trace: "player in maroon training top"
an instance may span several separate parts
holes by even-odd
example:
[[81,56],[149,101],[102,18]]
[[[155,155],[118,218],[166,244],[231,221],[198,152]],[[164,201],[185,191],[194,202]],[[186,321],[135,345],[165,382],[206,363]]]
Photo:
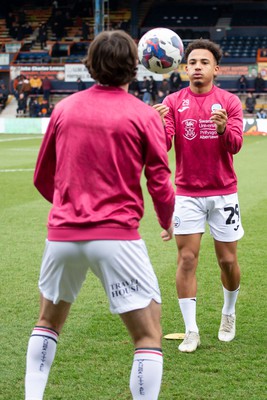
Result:
[[133,39],[123,31],[106,31],[99,34],[90,45],[85,63],[90,73],[97,83],[91,88],[72,95],[58,103],[54,110],[38,156],[34,177],[35,186],[46,200],[52,203],[48,221],[48,235],[40,272],[39,285],[41,296],[40,316],[29,340],[25,384],[27,400],[42,400],[51,366],[55,356],[57,341],[72,304],[77,296],[89,269],[100,279],[108,298],[111,312],[119,314],[129,332],[135,347],[130,379],[130,387],[133,399],[157,400],[160,390],[163,367],[163,357],[161,347],[161,298],[157,279],[149,259],[145,245],[138,231],[139,224],[144,212],[143,194],[140,180],[144,172],[160,225],[167,233],[162,240],[169,240],[172,236],[172,219],[174,208],[175,196],[170,177],[164,129],[158,112],[127,92],[129,84],[136,74],[137,56],[137,47]]
[[190,43],[185,51],[186,69],[190,82],[188,87],[166,97],[162,105],[155,106],[161,115],[165,125],[168,149],[174,143],[176,158],[175,182],[176,186],[176,203],[174,217],[174,230],[178,251],[178,266],[176,278],[177,293],[186,331],[185,340],[178,346],[181,352],[194,352],[200,344],[199,329],[196,320],[196,303],[197,285],[196,276],[201,240],[207,222],[214,240],[215,251],[220,268],[224,297],[221,320],[218,336],[220,341],[231,341],[235,335],[235,308],[240,282],[240,270],[237,258],[237,242],[244,234],[241,222],[237,191],[237,179],[233,166],[233,156],[241,149],[243,141],[243,119],[242,106],[238,97],[214,85],[214,79],[218,72],[222,52],[216,44],[208,40],[199,39]]

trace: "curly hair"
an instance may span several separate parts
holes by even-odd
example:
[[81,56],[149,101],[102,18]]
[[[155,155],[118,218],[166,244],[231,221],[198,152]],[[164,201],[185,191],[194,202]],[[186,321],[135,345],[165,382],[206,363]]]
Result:
[[120,30],[115,30],[113,31],[104,31],[97,35],[96,37],[89,46],[88,52],[86,57],[83,61],[93,79],[103,85],[120,86],[131,82],[136,75],[137,69],[138,57],[137,46],[133,39],[125,32]]
[[188,57],[191,52],[196,49],[205,49],[210,51],[213,55],[217,63],[218,64],[219,64],[223,54],[222,51],[219,46],[215,43],[207,39],[203,39],[201,38],[193,41],[188,45],[185,51],[184,57],[186,62],[187,62]]

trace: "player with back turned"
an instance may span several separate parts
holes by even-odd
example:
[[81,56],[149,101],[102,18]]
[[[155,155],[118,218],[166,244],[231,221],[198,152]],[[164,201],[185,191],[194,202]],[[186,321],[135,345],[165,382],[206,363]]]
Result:
[[168,150],[174,141],[176,159],[176,171],[175,175],[176,193],[176,202],[174,216],[174,231],[178,252],[178,266],[176,276],[176,285],[179,304],[185,324],[186,335],[179,347],[180,352],[194,352],[200,344],[200,336],[196,318],[196,305],[197,285],[196,274],[202,237],[207,222],[214,240],[214,247],[221,273],[224,300],[218,337],[221,341],[230,342],[235,336],[236,322],[235,307],[240,284],[240,269],[237,258],[237,242],[244,234],[241,222],[237,191],[237,179],[233,165],[233,155],[240,151],[243,141],[243,116],[241,103],[237,96],[215,86],[213,82],[217,75],[222,54],[220,48],[210,40],[199,39],[190,43],[185,51],[186,69],[190,86],[164,98],[163,104],[154,106],[159,112],[165,125]]
[[108,298],[111,312],[119,314],[133,341],[135,348],[130,378],[130,388],[133,399],[157,400],[160,390],[163,367],[163,357],[161,347],[161,298],[158,283],[147,253],[145,245],[138,232],[139,223],[144,213],[143,195],[140,181],[143,169],[147,182],[147,187],[153,201],[160,225],[167,233],[162,240],[169,240],[172,236],[172,219],[175,197],[170,177],[166,147],[166,138],[160,117],[155,110],[127,92],[130,81],[135,77],[137,68],[137,48],[133,39],[123,31],[106,31],[99,34],[90,45],[85,63],[91,75],[97,83],[89,89],[73,94],[56,105],[38,155],[34,177],[34,184],[44,198],[52,203],[48,221],[48,232],[39,281],[41,300],[39,318],[29,340],[25,384],[25,400],[42,400],[50,371],[55,355],[59,336],[72,304],[77,296],[89,269],[100,279]]

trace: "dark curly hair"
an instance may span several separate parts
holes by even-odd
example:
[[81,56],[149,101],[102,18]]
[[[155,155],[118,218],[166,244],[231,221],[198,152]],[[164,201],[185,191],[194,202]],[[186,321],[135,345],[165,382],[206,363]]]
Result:
[[120,86],[131,82],[136,75],[138,58],[137,46],[133,39],[124,31],[115,30],[113,31],[104,31],[97,35],[89,46],[88,53],[86,57],[83,61],[93,79],[101,84],[115,86]]
[[202,39],[197,39],[188,44],[188,45],[185,51],[184,57],[186,62],[187,62],[188,57],[191,52],[196,49],[205,49],[210,51],[213,55],[217,63],[218,64],[219,64],[223,54],[222,51],[219,46],[215,43],[207,39],[204,39],[200,38]]

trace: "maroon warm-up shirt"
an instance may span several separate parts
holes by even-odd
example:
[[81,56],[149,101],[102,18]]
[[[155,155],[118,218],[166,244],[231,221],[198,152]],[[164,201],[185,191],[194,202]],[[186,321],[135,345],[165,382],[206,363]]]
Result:
[[[180,195],[198,197],[225,195],[237,192],[237,180],[233,165],[233,156],[241,149],[243,141],[243,114],[241,102],[237,96],[214,86],[209,92],[204,94],[195,94],[188,87],[166,97],[163,103],[169,107],[169,112],[165,118],[168,150],[170,149],[174,140],[176,159],[176,171],[175,175],[176,193]],[[212,110],[222,108],[226,110],[228,118],[226,129],[223,135],[217,135],[216,126],[210,119]]]
[[147,180],[147,187],[152,198],[161,227],[167,229],[171,224],[174,202],[174,191],[170,180],[166,144],[166,138],[160,117],[154,109],[120,88],[95,85],[89,89],[72,95],[57,104],[52,114],[48,128],[43,140],[38,157],[34,177],[34,184],[44,198],[53,204],[48,218],[48,239],[54,241],[77,241],[103,239],[110,240],[114,239],[127,240],[139,239],[138,226],[144,212],[143,196],[140,181],[143,169]]

